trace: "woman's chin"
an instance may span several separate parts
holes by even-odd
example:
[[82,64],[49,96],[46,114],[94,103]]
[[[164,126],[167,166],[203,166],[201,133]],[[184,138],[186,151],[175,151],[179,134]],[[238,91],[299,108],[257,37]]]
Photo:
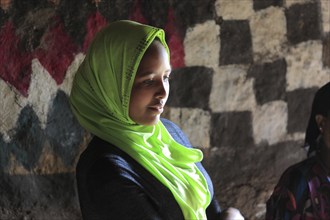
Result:
[[159,114],[157,115],[156,115],[152,117],[144,118],[145,119],[136,120],[135,122],[141,125],[148,126],[156,125],[159,122],[160,118],[160,114]]

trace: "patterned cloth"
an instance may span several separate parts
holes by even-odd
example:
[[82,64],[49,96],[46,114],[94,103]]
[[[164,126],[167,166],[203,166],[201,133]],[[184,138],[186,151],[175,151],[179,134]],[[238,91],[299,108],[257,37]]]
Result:
[[267,207],[266,220],[330,220],[330,186],[329,177],[322,165],[318,156],[314,156],[290,167],[284,172],[274,190],[273,194],[267,202]]

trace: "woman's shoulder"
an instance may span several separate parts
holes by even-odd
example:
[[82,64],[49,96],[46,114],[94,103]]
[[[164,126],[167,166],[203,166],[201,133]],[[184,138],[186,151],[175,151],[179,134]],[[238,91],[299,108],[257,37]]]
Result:
[[165,127],[169,133],[173,138],[174,140],[183,145],[187,147],[191,148],[192,146],[188,138],[184,132],[181,129],[178,125],[171,121],[167,119],[163,118],[161,118],[161,121],[162,123]]
[[127,154],[122,151],[118,148],[96,136],[94,136],[80,157],[77,166],[77,173],[83,172],[87,174],[88,173],[98,173],[102,175],[103,172],[117,174],[123,174],[131,172],[132,164],[136,162]]
[[303,176],[307,175],[307,174],[317,162],[317,160],[314,156],[309,158],[308,158],[301,161],[290,166],[283,172],[282,176]]
[[162,118],[160,119],[162,123],[166,128],[170,134],[173,133],[182,132],[182,131],[178,125],[168,119],[164,118]]
[[297,189],[300,189],[300,191],[304,191],[304,190],[307,186],[308,179],[314,165],[317,161],[314,157],[309,158],[305,159],[302,161],[292,165],[285,170],[282,174],[278,183],[276,187],[285,187],[285,188],[290,190],[291,191],[297,191]]

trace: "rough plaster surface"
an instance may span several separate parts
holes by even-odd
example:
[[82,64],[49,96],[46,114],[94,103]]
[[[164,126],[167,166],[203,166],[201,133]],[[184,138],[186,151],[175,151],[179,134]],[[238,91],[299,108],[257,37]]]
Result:
[[271,145],[279,142],[283,140],[287,132],[286,127],[287,129],[287,120],[288,116],[287,109],[287,104],[283,101],[273,101],[257,107],[253,114],[253,129],[255,144],[259,144],[264,141]]
[[253,62],[253,52],[251,34],[249,22],[248,20],[224,20],[221,22],[220,33],[220,65],[243,64],[247,64]]
[[62,84],[59,86],[59,90],[60,89],[66,93],[68,95],[70,95],[72,84],[75,74],[79,67],[79,66],[82,62],[84,60],[85,56],[83,53],[80,53],[76,55],[74,60],[71,64],[67,70],[65,77]]
[[216,0],[215,3],[215,7],[217,15],[218,16],[223,18],[221,19],[230,20],[244,20],[249,18],[254,13],[253,8],[253,0],[247,0],[243,1],[239,0],[230,0],[232,1],[224,0]]
[[[75,187],[74,170],[79,154],[90,139],[90,134],[82,130],[72,118],[67,101],[74,75],[85,55],[85,51],[95,31],[107,22],[123,18],[129,18],[163,27],[167,32],[169,43],[176,57],[172,76],[179,74],[177,80],[172,82],[172,94],[176,94],[175,99],[169,100],[164,116],[176,122],[188,136],[193,146],[199,146],[204,152],[204,164],[213,180],[216,194],[222,207],[234,206],[240,209],[247,219],[264,219],[266,202],[281,174],[288,166],[305,158],[306,152],[302,148],[306,123],[312,98],[317,88],[330,80],[329,41],[329,1],[298,0],[268,1],[244,0],[152,1],[98,1],[98,11],[90,1],[77,5],[78,0],[70,1],[1,1],[0,18],[0,60],[9,65],[0,65],[0,179],[0,188],[7,189],[0,191],[0,219],[81,219]],[[6,66],[13,67],[9,73]]]
[[258,105],[262,105],[270,101],[281,100],[285,100],[286,89],[286,76],[287,64],[285,59],[279,59],[272,62],[266,62],[259,64],[251,65],[248,70],[248,77],[254,79],[253,89],[254,89],[256,100]]
[[31,105],[34,110],[38,116],[41,124],[41,128],[45,128],[47,120],[47,116],[49,108],[49,104],[54,98],[57,91],[57,86],[54,80],[47,71],[40,63],[36,58],[32,62],[32,70],[31,81],[29,89],[28,104]]
[[286,18],[287,22],[287,35],[288,41],[292,44],[298,44],[305,41],[312,40],[317,40],[321,39],[321,16],[319,16],[319,6],[317,2],[312,3],[300,4],[293,5],[285,11]]
[[[184,41],[185,57],[185,62],[187,66],[198,65],[209,67],[214,67],[218,66],[219,55],[220,45],[220,40],[219,36],[220,32],[220,27],[213,20],[209,20],[202,24],[198,24],[194,27],[187,29],[186,36]],[[207,46],[209,45],[214,45],[211,47]]]
[[284,11],[284,9],[279,7],[269,7],[269,8],[256,12],[252,17],[251,15],[250,23],[254,56],[254,62],[264,62],[268,60],[272,60],[277,59],[282,56],[282,50],[287,40],[286,37],[286,21]]
[[[182,68],[172,71],[170,85],[170,94],[168,100],[167,105],[173,107],[180,107],[195,108],[208,109],[208,105],[211,87],[212,83],[213,71],[211,68],[207,68],[202,66],[194,66],[192,67],[186,67]],[[186,86],[181,86],[184,84]]]
[[13,130],[17,121],[19,112],[21,111],[21,106],[16,102],[15,93],[11,90],[14,90],[8,84],[1,80],[0,81],[0,90],[1,98],[0,113],[1,111],[0,118],[0,131],[3,135],[4,140],[8,143],[13,135]]
[[319,41],[308,41],[299,44],[290,48],[286,55],[287,66],[287,90],[290,91],[300,88],[308,88],[324,84],[324,82],[329,81],[330,75],[330,70],[327,68],[323,68],[322,61],[322,43]]
[[321,0],[320,3],[322,15],[322,26],[323,32],[330,32],[330,1],[328,0]]
[[210,122],[211,116],[209,112],[200,109],[186,108],[171,108],[170,112],[169,117],[172,121],[181,127],[184,132],[188,137],[193,146],[204,149],[210,148]]
[[213,112],[240,111],[252,110],[256,104],[253,88],[254,79],[250,78],[247,78],[247,68],[244,66],[240,66],[231,65],[220,67],[215,69],[215,73],[213,77],[212,89],[210,96],[210,107]]

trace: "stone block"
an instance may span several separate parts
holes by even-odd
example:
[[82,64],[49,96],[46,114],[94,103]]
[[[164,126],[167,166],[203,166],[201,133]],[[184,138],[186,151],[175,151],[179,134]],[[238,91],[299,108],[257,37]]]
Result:
[[252,48],[252,42],[250,28],[248,20],[224,20],[220,26],[220,40],[221,38],[220,47],[220,65],[241,64],[248,64],[253,61]]
[[253,8],[253,0],[244,0],[246,1],[238,0],[230,0],[232,1],[224,0],[216,0],[215,3],[215,8],[217,16],[218,16],[225,20],[244,20],[249,19],[250,16],[254,13]]
[[212,87],[210,97],[210,107],[213,112],[243,111],[252,110],[256,104],[256,102],[253,88],[254,80],[253,78],[247,78],[247,72],[246,67],[231,65],[216,68],[213,77]]
[[[254,13],[250,20],[250,24],[252,39],[254,62],[263,62],[278,59],[283,56],[283,46],[287,42],[286,33],[286,19],[283,8],[275,7],[271,7]],[[267,0],[262,2],[268,2]]]
[[299,132],[303,132],[305,133],[308,123],[310,116],[311,109],[314,96],[317,90],[317,86],[313,88],[303,89],[298,89],[287,93],[288,113],[288,122],[287,129],[289,133]]
[[214,0],[196,0],[192,1],[172,0],[172,5],[177,23],[181,26],[183,30],[187,30],[188,27],[192,27],[196,24],[200,23],[204,23],[205,21],[213,19],[213,16],[215,12],[214,5]]
[[329,33],[330,31],[330,1],[328,0],[320,0],[321,13],[322,21],[322,27],[323,33]]
[[192,146],[200,148],[205,149],[210,147],[210,122],[211,116],[209,111],[204,111],[200,109],[186,108],[171,108],[169,116],[170,120],[177,124],[183,131],[186,134],[192,145]]
[[[220,43],[219,32],[220,28],[212,19],[201,24],[198,24],[190,28],[186,32],[186,36],[184,40],[185,62],[186,66],[195,66],[197,65],[209,67],[215,67],[219,65],[219,59]],[[208,46],[212,44],[212,47]]]
[[233,112],[213,113],[211,116],[211,147],[223,147],[244,148],[253,144],[252,117],[251,112],[247,111],[241,112]]
[[[330,68],[330,33],[328,33],[328,34],[324,36],[323,43],[322,58],[323,66],[329,68]],[[330,80],[330,75],[329,78]]]
[[318,87],[322,85],[330,79],[330,72],[329,68],[323,68],[322,59],[322,43],[319,41],[309,41],[296,45],[295,47],[291,47],[286,56],[287,66],[287,74],[286,78],[287,82],[287,86],[286,90],[291,91],[304,88]]
[[269,102],[261,106],[258,106],[253,113],[253,133],[254,139],[256,144],[267,143],[271,145],[282,141],[285,139],[287,131],[288,111],[286,102],[282,101],[272,101],[274,102]]
[[170,93],[169,98],[167,104],[172,107],[186,107],[195,108],[208,109],[209,98],[211,89],[213,73],[212,69],[199,66],[193,67],[187,67],[174,70],[171,75],[170,89]]
[[321,39],[320,20],[318,14],[318,7],[317,3],[307,3],[305,4],[297,4],[293,5],[287,9],[285,13],[287,21],[287,37],[289,42],[293,44],[297,44],[304,41]]
[[287,65],[285,59],[281,59],[270,63],[266,63],[253,65],[252,64],[248,71],[248,77],[254,77],[254,89],[257,102],[259,105],[263,105],[264,103],[276,100],[285,100],[286,84],[286,73]]

